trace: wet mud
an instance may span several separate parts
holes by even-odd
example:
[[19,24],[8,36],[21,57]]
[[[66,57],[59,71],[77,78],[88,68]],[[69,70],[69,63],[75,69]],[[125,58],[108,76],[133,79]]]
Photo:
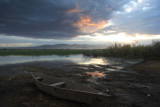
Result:
[[159,107],[160,103],[160,61],[156,60],[143,61],[137,64],[131,64],[124,66],[117,64],[106,65],[96,64],[90,64],[86,65],[78,64],[71,62],[58,62],[46,61],[28,63],[14,64],[0,66],[0,98],[1,102],[0,103],[1,107],[22,107],[20,106],[29,107],[42,107],[46,106],[51,107],[87,107],[91,105],[88,105],[66,100],[54,97],[42,92],[38,89],[37,89],[32,80],[31,76],[28,72],[39,72],[51,75],[57,77],[61,77],[69,79],[75,81],[84,85],[88,87],[91,87],[111,95],[112,96],[111,102],[106,102],[99,106],[110,107]]

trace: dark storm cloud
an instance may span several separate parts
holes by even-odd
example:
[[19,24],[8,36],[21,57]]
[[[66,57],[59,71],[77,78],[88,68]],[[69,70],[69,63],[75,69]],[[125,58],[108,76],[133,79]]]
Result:
[[[37,38],[70,38],[84,33],[80,32],[80,31],[78,27],[73,26],[74,23],[78,21],[80,17],[84,15],[88,15],[92,17],[95,22],[101,20],[108,20],[113,12],[120,9],[128,0],[0,0],[0,34],[11,35],[28,37]],[[78,5],[81,10],[84,10],[78,13],[66,13],[66,11],[73,9],[75,9]]]
[[75,31],[77,30],[71,26],[72,20],[68,20],[71,22],[67,22],[65,14],[62,12],[64,11],[68,8],[69,8],[68,4],[64,2],[62,3],[56,1],[42,0],[7,0],[9,1],[3,0],[5,1],[0,1],[0,23],[4,26],[0,26],[0,33],[4,34],[20,36],[24,36],[42,38],[49,38],[55,35],[59,32],[60,32],[59,36],[65,36],[62,32],[63,32],[66,34],[70,32],[73,34],[68,35],[67,36],[73,36],[74,32],[73,33],[72,30]]

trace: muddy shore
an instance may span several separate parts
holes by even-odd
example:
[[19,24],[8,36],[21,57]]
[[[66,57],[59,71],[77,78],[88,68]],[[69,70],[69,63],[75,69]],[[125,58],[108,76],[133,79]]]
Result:
[[71,62],[68,64],[63,63],[63,67],[59,66],[62,62],[57,63],[53,62],[38,62],[28,63],[16,64],[6,65],[0,66],[0,98],[1,102],[0,103],[1,107],[42,107],[46,106],[51,107],[88,107],[88,105],[80,103],[70,101],[54,97],[40,91],[36,88],[29,73],[27,72],[40,72],[51,75],[57,77],[64,77],[69,79],[80,83],[86,86],[91,87],[96,89],[107,93],[113,96],[112,102],[108,103],[107,101],[104,105],[105,106],[109,105],[111,107],[159,107],[160,103],[160,60],[147,60],[149,61],[144,61],[137,64],[131,65],[116,71],[113,70],[114,66],[104,65],[79,65]]

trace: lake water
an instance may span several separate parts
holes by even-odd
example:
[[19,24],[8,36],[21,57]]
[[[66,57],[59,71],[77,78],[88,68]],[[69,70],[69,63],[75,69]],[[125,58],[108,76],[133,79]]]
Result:
[[[94,78],[102,78],[106,76],[106,73],[111,72],[118,71],[125,72],[127,71],[122,69],[126,67],[126,66],[134,64],[139,62],[142,60],[128,60],[121,58],[102,57],[94,58],[96,57],[91,57],[83,56],[82,54],[79,54],[75,55],[71,55],[65,56],[55,55],[37,56],[0,56],[0,75],[7,76],[15,76],[20,74],[27,73],[27,70],[23,69],[29,67],[33,68],[32,67],[47,69],[51,69],[55,68],[56,69],[60,69],[66,71],[66,72],[75,71],[75,73],[78,71],[85,71],[87,75],[93,77],[88,80],[89,81],[95,82],[96,79]],[[77,73],[76,75],[82,75],[78,73]]]
[[73,62],[79,64],[86,64],[84,65],[92,64],[109,65],[117,65],[121,64],[125,65],[132,64],[139,62],[141,60],[125,60],[121,58],[106,58],[102,57],[96,58],[83,56],[82,54],[77,54],[79,55],[70,55],[66,56],[54,55],[38,56],[0,56],[0,65],[12,64],[25,63],[31,62],[42,61],[68,61]]

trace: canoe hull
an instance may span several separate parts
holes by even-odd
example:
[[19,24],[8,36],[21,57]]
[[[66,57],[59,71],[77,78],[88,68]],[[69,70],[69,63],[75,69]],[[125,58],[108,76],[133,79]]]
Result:
[[57,97],[69,100],[80,102],[90,104],[97,103],[108,99],[111,97],[108,95],[106,95],[95,93],[82,91],[69,89],[65,88],[61,88],[48,85],[41,82],[35,79],[34,74],[32,74],[33,78],[34,78],[34,82],[36,85],[40,90],[45,92],[56,97]]

